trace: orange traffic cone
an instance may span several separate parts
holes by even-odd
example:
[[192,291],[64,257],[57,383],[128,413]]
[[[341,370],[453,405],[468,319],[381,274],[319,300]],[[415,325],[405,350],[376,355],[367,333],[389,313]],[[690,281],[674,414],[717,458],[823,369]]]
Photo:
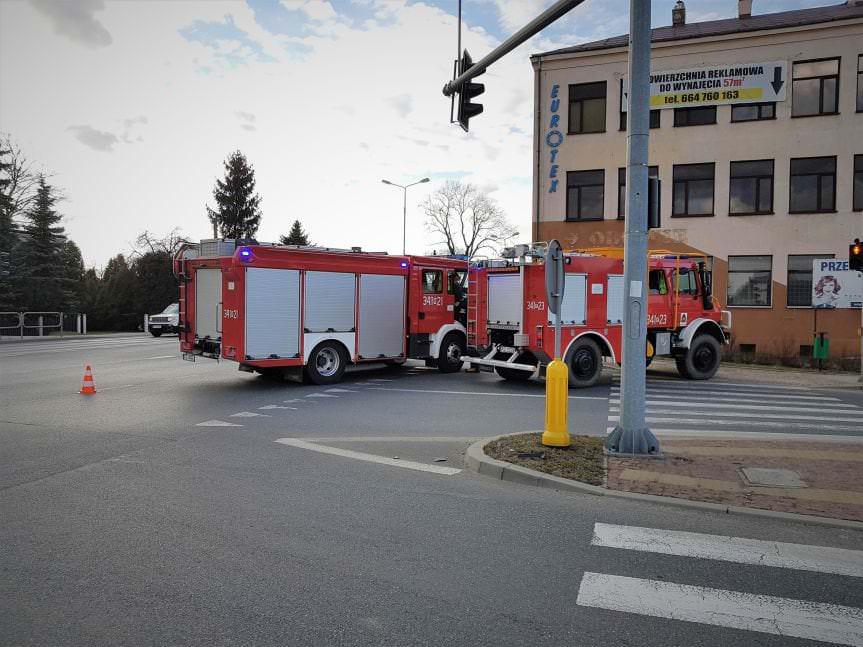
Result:
[[95,394],[96,390],[95,385],[93,379],[91,366],[89,364],[85,366],[85,372],[81,388],[79,393],[84,394]]

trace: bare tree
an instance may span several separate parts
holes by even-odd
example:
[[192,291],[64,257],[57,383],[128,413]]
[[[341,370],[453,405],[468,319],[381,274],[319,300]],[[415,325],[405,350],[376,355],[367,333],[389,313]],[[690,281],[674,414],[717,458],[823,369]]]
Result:
[[425,226],[427,231],[437,238],[433,245],[445,245],[448,254],[463,254],[470,258],[484,250],[497,251],[518,234],[495,201],[472,184],[458,181],[447,181],[441,188],[426,197],[421,205],[426,215]]
[[0,192],[4,196],[1,201],[8,210],[8,216],[13,219],[26,213],[35,203],[39,186],[40,177],[49,178],[39,172],[9,135],[3,133],[0,137],[0,151],[3,151],[5,157],[3,182],[0,182]]
[[136,238],[134,247],[131,256],[133,258],[148,253],[164,253],[172,257],[182,244],[189,242],[188,239],[181,235],[181,228],[175,228],[162,237],[160,237],[155,233],[145,230]]

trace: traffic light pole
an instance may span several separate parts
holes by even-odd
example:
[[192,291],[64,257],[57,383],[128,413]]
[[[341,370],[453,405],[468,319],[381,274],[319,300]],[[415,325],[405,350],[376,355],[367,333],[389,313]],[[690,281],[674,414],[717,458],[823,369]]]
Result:
[[619,421],[607,440],[608,452],[614,455],[660,455],[659,441],[645,423],[647,316],[648,192],[648,158],[651,37],[650,16],[650,3],[643,0],[630,0],[629,77],[627,183],[624,259],[625,306],[622,337],[621,408]]
[[469,69],[464,71],[455,79],[446,83],[443,89],[443,94],[448,97],[457,92],[463,84],[482,73],[492,64],[577,6],[582,4],[585,0],[560,0],[534,19],[524,27],[507,39]]

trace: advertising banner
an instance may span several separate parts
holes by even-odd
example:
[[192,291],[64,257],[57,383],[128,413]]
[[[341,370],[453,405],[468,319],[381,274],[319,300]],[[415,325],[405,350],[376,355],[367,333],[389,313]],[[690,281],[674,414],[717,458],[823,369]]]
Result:
[[813,260],[812,293],[812,305],[816,308],[860,308],[863,303],[863,272],[849,270],[848,260],[832,259]]
[[[778,62],[740,63],[674,70],[652,71],[650,79],[650,109],[678,108],[715,105],[785,101],[787,81],[787,64],[783,61]],[[626,91],[629,82],[625,79],[621,111],[627,111]]]

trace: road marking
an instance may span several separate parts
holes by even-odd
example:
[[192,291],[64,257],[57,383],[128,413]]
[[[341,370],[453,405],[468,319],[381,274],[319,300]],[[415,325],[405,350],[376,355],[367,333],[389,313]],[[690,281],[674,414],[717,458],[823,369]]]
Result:
[[239,412],[231,415],[230,417],[270,417],[265,414],[261,414],[254,412],[246,411],[242,411],[244,412]]
[[325,446],[295,438],[284,438],[274,441],[282,444],[327,454],[391,466],[446,475],[452,475],[460,473],[460,469],[431,465],[410,461],[395,459],[344,449]]
[[[788,411],[788,407],[782,403],[769,400],[713,400],[701,402],[696,400],[686,400],[681,403],[680,398],[670,398],[666,400],[655,400],[653,395],[648,395],[649,400],[645,400],[645,404],[654,404],[658,406],[679,407],[709,407],[725,409],[729,407],[742,409],[757,408],[768,406],[773,409]],[[799,411],[811,411],[818,406],[826,410],[841,409],[860,410],[856,404],[849,404],[842,402],[789,402],[788,404],[806,404],[810,406]],[[609,404],[620,404],[620,398],[614,397],[608,399]],[[765,402],[773,402],[773,404],[765,404]],[[737,406],[738,403],[747,403],[742,405]]]
[[390,379],[376,378],[370,378],[370,380],[368,381],[375,382],[391,382],[394,381]]
[[144,358],[146,360],[152,360],[168,358],[176,358],[179,356],[173,355],[162,355],[164,356],[159,356]]
[[127,384],[125,385],[121,385],[106,387],[97,388],[97,392],[101,392],[119,389],[128,388],[136,386],[141,386],[137,384]]
[[[662,412],[662,407],[679,407],[709,409],[744,409],[758,412],[763,411],[773,411],[806,412],[819,411],[812,406],[806,407],[778,406],[756,404],[752,405],[745,404],[741,405],[690,401],[678,402],[645,400],[646,405],[656,405],[652,408],[658,412]],[[823,413],[833,411],[843,414],[863,413],[860,408],[853,405],[831,405],[820,411]],[[619,405],[620,400],[609,400],[609,405]],[[671,413],[679,413],[671,410],[664,412]],[[615,410],[618,406],[612,406]]]
[[[728,418],[751,418],[783,420],[790,418],[797,420],[840,422],[852,422],[863,423],[863,417],[808,416],[795,414],[790,416],[771,414],[732,412],[723,413],[717,412],[710,412],[709,415],[699,419],[688,419],[698,422],[703,422],[708,419],[711,423],[720,424],[737,424],[733,421],[724,421],[714,420],[713,417]],[[657,418],[649,417],[649,421],[660,422],[673,422],[678,420],[673,418]],[[609,416],[609,420],[618,420],[617,416]],[[858,427],[849,427],[849,429],[856,429],[863,430],[863,426]],[[759,424],[769,424],[764,421]],[[693,412],[679,412],[683,414]],[[808,425],[801,423],[802,427]],[[686,419],[678,419],[682,422]],[[741,421],[742,425],[746,421]]]
[[305,396],[305,397],[310,398],[338,398],[339,396],[329,394],[321,393],[313,393]]
[[[745,392],[690,389],[656,389],[648,386],[647,393],[647,397],[668,398],[679,398],[684,395],[689,396],[689,395],[700,396],[704,395],[735,396],[744,395],[752,397],[759,394]],[[824,396],[809,396],[799,395],[777,394],[769,393],[771,394],[760,394],[764,399],[759,401],[765,401],[766,399],[828,401],[838,401],[840,398]],[[620,389],[612,387],[611,392],[613,396],[619,396]]]
[[326,393],[356,393],[359,391],[354,390],[339,388],[332,388],[326,390]]
[[351,384],[358,385],[368,386],[374,384],[371,382],[354,382]]
[[298,410],[298,407],[293,407],[278,405],[266,405],[257,408],[260,410],[271,410],[275,409],[288,410]]
[[[705,385],[711,388],[715,386],[728,387],[745,392],[749,392],[753,390],[764,390],[771,389],[779,391],[792,391],[809,392],[813,387],[793,386],[774,384],[742,383],[716,382],[711,380]],[[660,380],[648,379],[647,384],[648,387],[659,385],[658,388],[677,389],[690,389],[694,388],[691,381],[673,378]],[[615,375],[613,384],[619,387],[620,379]]]
[[863,551],[716,535],[599,523],[595,523],[591,545],[596,546],[705,559],[827,573],[863,578]]
[[[539,398],[546,398],[545,394],[504,393],[492,392],[457,391],[441,390],[417,389],[412,389],[385,387],[371,387],[371,390],[379,390],[397,392],[428,393],[455,395],[482,396],[516,397]],[[571,399],[607,400],[607,397],[598,396],[567,396]]]
[[397,442],[401,443],[406,442],[467,442],[472,443],[485,437],[421,436],[372,436],[324,437],[314,436],[300,439],[312,442]]
[[243,425],[238,424],[214,419],[214,420],[205,421],[197,424],[196,426],[209,427],[242,427]]
[[[863,444],[863,436],[826,434],[767,432],[727,430],[660,428],[651,427],[651,431],[657,435],[688,438],[708,439],[712,438],[725,439],[738,439],[749,440],[753,439],[766,440],[798,441],[805,442],[814,441],[837,444]],[[607,425],[606,431],[609,435],[616,427]],[[777,422],[776,427],[786,427]],[[830,429],[837,429],[834,425]]]
[[585,572],[580,585],[576,605],[759,632],[789,636],[858,647],[863,646],[863,610],[851,607],[678,584],[668,582]]

